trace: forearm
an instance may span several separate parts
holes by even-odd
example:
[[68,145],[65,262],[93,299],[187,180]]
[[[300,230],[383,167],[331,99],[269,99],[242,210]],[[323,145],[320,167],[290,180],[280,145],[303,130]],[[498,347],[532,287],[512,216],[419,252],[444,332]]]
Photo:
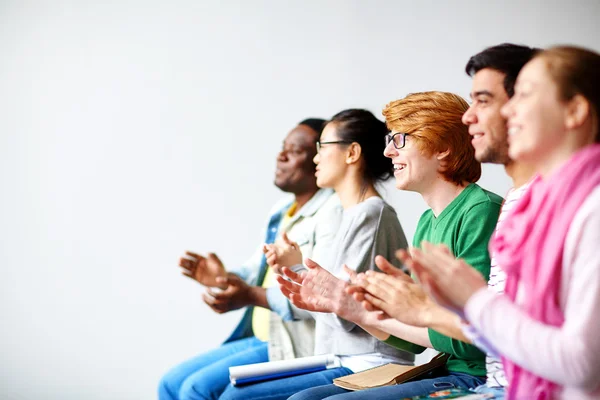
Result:
[[372,335],[380,340],[385,341],[392,335],[404,340],[423,347],[432,348],[428,333],[427,328],[416,327],[405,324],[395,319],[391,318],[380,320],[377,313],[373,312],[369,312],[365,310],[359,314],[355,319],[357,324]]
[[267,299],[267,291],[265,288],[258,286],[250,286],[248,290],[249,290],[249,303],[248,305],[260,307],[265,308],[270,310],[271,308]]
[[462,330],[460,317],[456,314],[440,306],[437,306],[431,310],[426,324],[428,328],[432,329],[445,336],[467,343],[472,343],[470,339],[465,336]]

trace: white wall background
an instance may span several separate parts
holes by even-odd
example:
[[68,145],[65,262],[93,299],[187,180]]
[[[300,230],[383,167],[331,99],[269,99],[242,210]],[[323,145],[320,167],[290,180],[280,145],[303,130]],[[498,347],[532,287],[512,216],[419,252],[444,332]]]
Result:
[[[236,323],[240,312],[222,316],[211,313],[200,300],[201,288],[179,275],[176,258],[186,249],[218,252],[230,267],[242,261],[262,239],[258,236],[271,203],[281,195],[272,184],[275,155],[284,136],[300,120],[309,116],[329,117],[345,107],[367,107],[378,114],[387,102],[415,91],[444,90],[468,95],[471,80],[462,72],[468,57],[487,46],[509,41],[541,46],[571,42],[598,50],[600,4],[597,0],[545,1],[227,1],[0,1],[0,15],[0,397],[4,399],[152,399],[161,374],[173,364],[217,345]],[[425,206],[418,195],[397,192],[390,185],[386,193],[410,237]],[[504,195],[510,184],[500,167],[485,167],[481,185]]]

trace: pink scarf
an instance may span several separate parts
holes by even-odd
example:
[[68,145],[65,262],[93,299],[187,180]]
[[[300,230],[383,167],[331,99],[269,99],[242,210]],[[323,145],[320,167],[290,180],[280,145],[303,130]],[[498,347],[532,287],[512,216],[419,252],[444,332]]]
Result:
[[[560,295],[563,252],[566,236],[573,218],[581,205],[594,188],[600,184],[600,144],[595,144],[586,147],[575,154],[546,180],[537,177],[501,226],[490,244],[490,251],[495,253],[498,263],[507,273],[506,294],[514,302],[520,284],[524,291],[524,300],[520,307],[532,318],[550,326],[562,326],[565,317],[560,307]],[[552,398],[556,385],[523,369],[504,357],[503,361],[509,384],[507,399],[525,399],[546,400]]]

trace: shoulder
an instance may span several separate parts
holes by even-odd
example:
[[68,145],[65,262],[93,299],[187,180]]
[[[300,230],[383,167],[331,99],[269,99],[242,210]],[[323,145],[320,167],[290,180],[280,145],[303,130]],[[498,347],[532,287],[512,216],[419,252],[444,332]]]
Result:
[[286,209],[288,209],[293,202],[294,200],[294,196],[292,195],[288,195],[281,198],[274,203],[269,212],[269,216],[279,213]]
[[477,184],[473,184],[464,190],[469,190],[467,197],[463,203],[462,212],[463,214],[471,216],[475,215],[485,219],[497,220],[503,201],[502,197],[494,193],[484,189]]

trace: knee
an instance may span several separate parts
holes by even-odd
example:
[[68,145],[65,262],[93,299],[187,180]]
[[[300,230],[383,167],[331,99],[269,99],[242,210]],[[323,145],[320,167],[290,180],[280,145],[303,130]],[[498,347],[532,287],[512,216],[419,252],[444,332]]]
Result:
[[162,377],[159,383],[158,390],[158,396],[159,400],[178,400],[178,396],[180,385],[177,381],[172,375],[168,373]]
[[210,383],[206,383],[195,379],[188,379],[184,381],[179,390],[177,400],[210,400],[218,397],[218,393],[214,397],[213,395]]
[[218,400],[233,400],[241,398],[237,395],[239,391],[239,389],[229,384],[222,393],[220,397],[218,397]]

